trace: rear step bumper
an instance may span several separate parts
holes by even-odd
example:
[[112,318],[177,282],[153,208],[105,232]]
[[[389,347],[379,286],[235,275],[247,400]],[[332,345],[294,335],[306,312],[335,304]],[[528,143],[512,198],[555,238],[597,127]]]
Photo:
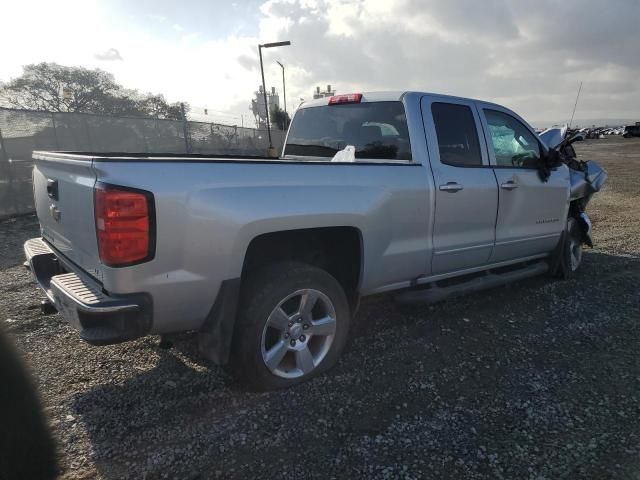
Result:
[[24,243],[24,250],[27,261],[25,265],[31,270],[39,285],[64,318],[79,331],[82,339],[93,345],[105,345],[123,342],[146,335],[152,327],[152,306],[150,296],[145,294],[121,295],[109,295],[104,292],[100,284],[87,275],[75,269],[61,258],[40,238],[33,238]]

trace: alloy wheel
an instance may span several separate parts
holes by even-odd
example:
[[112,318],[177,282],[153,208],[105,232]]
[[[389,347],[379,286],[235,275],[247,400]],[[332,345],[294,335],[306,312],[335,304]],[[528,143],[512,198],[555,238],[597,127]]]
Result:
[[327,295],[315,289],[302,289],[294,292],[281,300],[269,316],[263,330],[261,344],[262,358],[269,371],[275,375],[285,378],[297,378],[308,374],[318,367],[327,354],[335,338],[336,326],[336,318],[335,307]]

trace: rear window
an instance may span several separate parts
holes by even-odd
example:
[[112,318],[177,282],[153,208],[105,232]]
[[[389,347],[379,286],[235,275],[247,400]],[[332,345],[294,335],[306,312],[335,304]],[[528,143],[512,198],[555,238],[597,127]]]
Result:
[[285,148],[285,155],[321,157],[332,157],[339,151],[350,145],[355,146],[355,158],[363,159],[412,160],[406,117],[403,104],[399,101],[320,106],[302,109],[297,112],[292,123]]
[[437,136],[441,163],[455,166],[482,166],[482,161],[475,121],[470,108],[464,105],[443,103],[432,103],[432,112]]

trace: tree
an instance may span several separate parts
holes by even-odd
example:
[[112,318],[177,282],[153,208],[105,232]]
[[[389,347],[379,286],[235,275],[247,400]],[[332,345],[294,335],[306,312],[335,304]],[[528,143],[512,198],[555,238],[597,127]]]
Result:
[[62,66],[54,63],[40,63],[23,67],[23,75],[10,81],[4,88],[4,95],[10,104],[19,108],[42,110],[57,112],[81,112],[101,110],[110,103],[120,88],[116,83],[112,75],[104,71]]
[[[158,118],[167,118],[171,119],[182,120],[182,112],[181,103],[177,102],[172,104],[167,103],[163,95],[148,94],[140,99],[138,100],[138,107],[148,115]],[[190,109],[188,104],[184,102],[185,115]]]
[[52,112],[76,112],[133,116],[152,116],[157,118],[182,119],[180,103],[168,104],[163,96],[151,94],[142,95],[135,90],[128,90],[116,83],[112,74],[98,69],[91,70],[80,67],[71,67],[50,63],[42,63],[23,66],[23,75],[14,79],[0,88],[0,98],[4,98],[5,102],[14,107],[25,109],[42,110]]
[[287,112],[283,110],[277,105],[273,104],[270,113],[271,124],[277,126],[281,130],[286,130],[290,123],[290,118]]

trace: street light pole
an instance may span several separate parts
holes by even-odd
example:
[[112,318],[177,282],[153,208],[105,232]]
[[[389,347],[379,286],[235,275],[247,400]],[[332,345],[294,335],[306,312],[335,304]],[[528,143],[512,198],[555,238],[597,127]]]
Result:
[[266,86],[265,82],[263,65],[262,54],[261,52],[262,48],[270,48],[282,46],[287,46],[291,44],[291,41],[284,41],[282,42],[278,42],[262,44],[258,44],[260,62],[261,72],[263,91],[263,95],[265,104],[266,118],[266,123],[268,132],[269,144],[269,155],[273,154],[274,150],[272,142],[269,117],[269,108],[267,99]]
[[284,109],[285,113],[287,113],[286,94],[285,72],[285,70],[284,66],[281,62],[277,61],[275,62],[279,64],[282,69],[283,90],[284,104]]
[[262,55],[261,50],[263,46],[259,44],[259,53],[261,72],[264,99],[266,115],[266,124],[268,133],[269,145],[269,149],[273,148],[270,128],[269,115],[269,111],[267,97],[265,81],[264,75]]

